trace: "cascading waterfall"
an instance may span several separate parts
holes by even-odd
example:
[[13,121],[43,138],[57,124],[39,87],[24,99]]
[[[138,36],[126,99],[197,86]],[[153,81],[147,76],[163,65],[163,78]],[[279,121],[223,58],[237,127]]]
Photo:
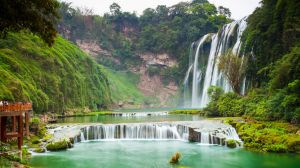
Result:
[[188,135],[188,128],[184,126],[179,125],[165,124],[152,124],[121,124],[117,125],[113,124],[98,125],[88,126],[81,129],[81,135],[76,138],[80,138],[79,141],[98,140],[112,140],[116,139],[129,140],[183,140],[187,141]]
[[75,139],[76,142],[80,142],[98,140],[174,140],[191,141],[198,142],[201,144],[213,144],[224,145],[227,139],[232,139],[240,141],[238,135],[233,127],[229,126],[224,126],[212,127],[209,124],[207,128],[204,123],[203,128],[199,129],[194,129],[188,126],[180,124],[169,124],[163,123],[159,124],[149,123],[145,123],[143,124],[108,124],[94,125],[88,126],[81,128],[80,134]]
[[[191,52],[190,57],[189,56],[190,61],[188,70],[184,79],[184,107],[203,108],[208,104],[209,100],[208,94],[207,92],[210,86],[212,85],[221,87],[225,92],[232,91],[231,87],[229,83],[224,76],[219,70],[217,65],[219,57],[223,55],[230,50],[236,55],[243,56],[241,53],[241,44],[242,46],[241,37],[247,26],[246,17],[244,18],[225,25],[218,33],[214,34],[208,34],[204,36],[196,43],[194,42],[191,47],[194,52]],[[243,95],[245,92],[246,78],[245,80],[244,78],[241,90]],[[190,85],[189,80],[193,81],[192,82],[192,87],[188,86]],[[191,96],[186,96],[191,94]]]

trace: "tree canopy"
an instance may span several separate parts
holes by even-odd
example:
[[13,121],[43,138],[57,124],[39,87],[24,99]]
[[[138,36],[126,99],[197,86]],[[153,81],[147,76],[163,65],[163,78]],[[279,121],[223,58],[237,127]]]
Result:
[[5,37],[9,31],[16,32],[23,30],[28,30],[33,33],[41,37],[49,46],[53,45],[55,37],[57,36],[57,32],[54,24],[59,17],[58,10],[59,6],[59,2],[55,0],[42,0],[44,1],[36,0],[1,0],[0,15],[0,33],[1,37]]

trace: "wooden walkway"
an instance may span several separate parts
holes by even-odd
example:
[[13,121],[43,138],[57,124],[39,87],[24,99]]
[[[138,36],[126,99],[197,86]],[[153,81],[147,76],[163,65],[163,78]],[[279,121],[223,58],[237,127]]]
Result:
[[[22,143],[23,145],[23,141],[24,131],[27,137],[28,135],[29,137],[29,122],[30,114],[29,114],[32,110],[32,104],[30,103],[25,103],[21,102],[15,103],[11,103],[3,101],[1,101],[0,104],[0,140],[5,143],[10,139],[17,138],[18,140],[18,149],[21,149]],[[24,124],[25,122],[25,126],[24,128]]]

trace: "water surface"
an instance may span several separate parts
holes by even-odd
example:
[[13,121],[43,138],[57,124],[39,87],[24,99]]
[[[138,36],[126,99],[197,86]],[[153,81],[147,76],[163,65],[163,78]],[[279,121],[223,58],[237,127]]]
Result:
[[[137,168],[141,167],[146,168],[160,168],[183,167],[181,166],[192,168],[266,168],[295,168],[300,167],[300,155],[282,154],[263,154],[250,152],[240,148],[234,149],[230,149],[226,147],[218,146],[201,146],[194,143],[191,143],[179,141],[99,141],[95,142],[77,143],[75,147],[69,150],[61,152],[54,152],[38,155],[34,155],[29,163],[34,167],[53,168],[80,168],[84,167],[89,168],[98,168],[102,167],[109,168]],[[179,165],[173,166],[169,164],[170,157],[178,151],[183,155]]]
[[136,116],[125,116],[101,115],[97,115],[95,116],[88,116],[74,117],[70,117],[62,118],[58,120],[58,123],[99,123],[108,124],[125,123],[129,123],[148,122],[155,122],[174,121],[196,121],[201,119],[203,118],[197,115],[164,115]]

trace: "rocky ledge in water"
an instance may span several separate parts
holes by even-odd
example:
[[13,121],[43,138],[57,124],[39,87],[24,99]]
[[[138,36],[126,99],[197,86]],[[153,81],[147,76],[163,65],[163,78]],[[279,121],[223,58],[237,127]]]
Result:
[[[194,142],[204,144],[227,145],[227,141],[232,143],[232,141],[239,145],[241,141],[234,128],[230,125],[225,124],[220,120],[203,120],[199,121],[187,121],[165,122],[137,123],[115,124],[80,124],[58,125],[51,125],[47,127],[49,133],[53,135],[46,146],[53,147],[48,149],[60,150],[72,147],[72,143],[75,143],[83,141],[104,140],[178,140]],[[56,144],[62,146],[56,148]]]

